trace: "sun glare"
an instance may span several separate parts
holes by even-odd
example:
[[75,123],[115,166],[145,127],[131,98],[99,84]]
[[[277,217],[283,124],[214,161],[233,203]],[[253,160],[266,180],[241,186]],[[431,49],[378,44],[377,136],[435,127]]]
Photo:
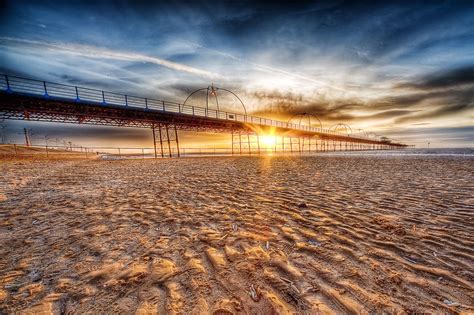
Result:
[[259,137],[260,145],[263,147],[267,148],[274,147],[276,143],[276,137],[271,135],[260,135]]

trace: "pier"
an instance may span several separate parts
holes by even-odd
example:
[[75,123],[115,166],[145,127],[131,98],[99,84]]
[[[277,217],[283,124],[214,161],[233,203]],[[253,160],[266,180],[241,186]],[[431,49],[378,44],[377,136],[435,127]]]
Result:
[[[269,152],[283,154],[301,154],[317,152],[366,150],[388,150],[405,148],[409,146],[385,137],[371,136],[365,133],[353,134],[349,126],[340,123],[325,130],[321,123],[317,126],[303,124],[301,117],[298,121],[291,120],[287,122],[248,115],[245,109],[243,113],[228,112],[215,108],[193,106],[188,104],[186,99],[182,104],[179,103],[111,92],[83,87],[0,74],[0,119],[8,119],[125,127],[148,128],[153,132],[154,157],[181,157],[178,131],[208,132],[229,134],[229,153],[233,155],[250,155],[268,153],[268,149],[261,148],[261,137],[267,135],[274,137],[274,148]],[[220,90],[212,86],[201,90],[206,90],[206,98]]]

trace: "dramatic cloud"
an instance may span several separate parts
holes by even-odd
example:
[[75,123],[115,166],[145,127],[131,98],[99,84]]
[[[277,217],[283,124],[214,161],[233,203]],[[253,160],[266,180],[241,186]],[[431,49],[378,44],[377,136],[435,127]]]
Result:
[[471,85],[471,89],[474,84],[474,65],[468,65],[458,68],[453,69],[449,69],[439,72],[430,74],[425,76],[418,81],[416,81],[400,84],[397,86],[400,88],[410,88],[424,90],[442,89],[447,88],[456,87],[466,85]]

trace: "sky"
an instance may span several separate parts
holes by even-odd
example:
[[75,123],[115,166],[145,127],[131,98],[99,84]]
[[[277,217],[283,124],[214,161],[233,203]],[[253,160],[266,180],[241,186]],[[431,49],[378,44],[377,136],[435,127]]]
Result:
[[[388,2],[308,1],[269,2],[247,1],[156,1],[149,3],[142,1],[127,2],[75,1],[2,1],[0,13],[0,73],[4,73],[149,97],[182,103],[192,91],[213,84],[233,91],[243,100],[248,112],[254,115],[288,121],[294,114],[309,113],[318,117],[326,128],[341,122],[350,125],[355,132],[362,129],[422,147],[430,142],[432,147],[474,147],[474,6],[471,1],[392,1]],[[150,141],[150,131],[130,129],[18,122],[7,121],[5,130],[10,141],[20,140],[22,127],[33,128],[39,139],[46,134],[71,139],[82,144],[144,145]],[[239,102],[223,95],[221,106],[228,110],[239,111]],[[205,98],[198,93],[188,101],[194,105],[202,106]],[[191,143],[191,135],[182,135]],[[226,142],[221,135],[217,140]]]

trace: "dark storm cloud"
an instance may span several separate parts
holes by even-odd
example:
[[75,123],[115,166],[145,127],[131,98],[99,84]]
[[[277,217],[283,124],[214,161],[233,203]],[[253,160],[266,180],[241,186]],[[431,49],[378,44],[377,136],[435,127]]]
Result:
[[436,107],[434,109],[421,112],[419,112],[395,119],[395,123],[399,123],[411,121],[417,121],[427,119],[431,119],[448,116],[454,114],[465,112],[470,109],[474,109],[474,105],[472,104],[455,104]]
[[408,108],[418,106],[419,104],[424,102],[433,105],[447,106],[455,104],[473,104],[474,91],[472,87],[465,87],[467,88],[450,89],[439,91],[432,91],[417,93],[410,93],[410,92],[396,96],[383,98],[369,104],[367,104],[367,108],[382,110],[383,109],[387,109]]
[[[381,98],[374,100],[365,102],[356,100],[347,101],[341,100],[326,100],[320,97],[318,101],[309,101],[300,95],[296,95],[289,93],[284,94],[276,92],[272,93],[254,93],[253,96],[267,104],[266,108],[256,112],[256,114],[267,114],[292,115],[305,112],[316,115],[322,119],[333,121],[355,121],[369,119],[377,119],[396,118],[395,122],[399,123],[421,119],[435,118],[447,116],[460,113],[474,109],[474,88],[469,86],[458,89],[450,89],[438,91],[431,91],[415,93],[409,93],[402,95]],[[374,111],[373,114],[353,116],[347,112],[369,110]]]
[[465,65],[465,66],[453,69],[449,69],[435,73],[433,73],[426,75],[419,80],[400,84],[396,87],[403,88],[408,88],[424,90],[430,90],[435,89],[455,87],[469,84],[474,86],[474,64],[472,65]]

